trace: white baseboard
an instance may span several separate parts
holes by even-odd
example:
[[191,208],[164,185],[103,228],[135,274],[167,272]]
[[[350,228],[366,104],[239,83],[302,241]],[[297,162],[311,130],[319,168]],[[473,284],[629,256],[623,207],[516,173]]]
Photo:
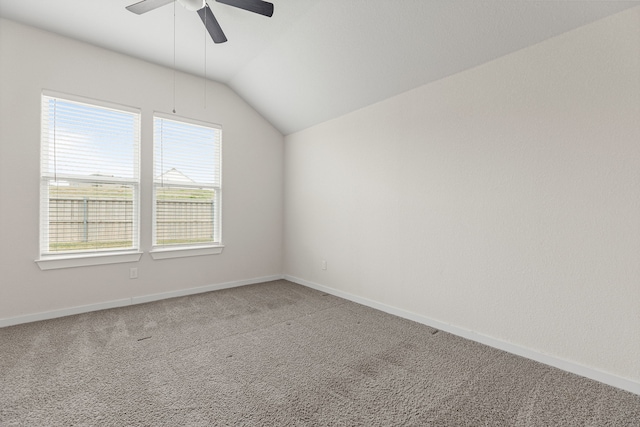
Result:
[[541,353],[531,349],[484,335],[453,325],[441,322],[422,315],[417,314],[375,301],[302,279],[288,275],[284,275],[284,279],[292,282],[330,294],[404,318],[483,344],[554,367],[636,394],[640,395],[640,383],[626,378],[621,377],[550,355]]
[[277,275],[275,276],[268,276],[224,283],[220,284],[215,284],[198,287],[166,292],[156,294],[140,296],[131,298],[133,304],[138,304],[151,302],[166,299],[185,296],[202,293],[219,290],[237,287],[260,283],[283,279],[283,275]]
[[20,324],[44,320],[143,303],[237,287],[283,279],[389,313],[404,318],[480,343],[520,356],[618,388],[640,395],[640,383],[621,377],[530,349],[484,335],[453,325],[441,322],[424,316],[312,282],[288,275],[274,275],[210,285],[135,297],[26,315],[0,319],[0,328]]
[[73,307],[62,309],[25,315],[0,319],[0,328],[9,326],[57,318],[79,314],[107,309],[126,306],[131,304],[131,298],[127,298],[99,303]]
[[0,328],[15,325],[79,314],[95,311],[144,303],[165,299],[202,293],[218,290],[254,284],[283,279],[282,275],[267,276],[204,286],[160,293],[156,294],[140,296],[87,305],[79,306],[56,310],[8,318],[0,319]]

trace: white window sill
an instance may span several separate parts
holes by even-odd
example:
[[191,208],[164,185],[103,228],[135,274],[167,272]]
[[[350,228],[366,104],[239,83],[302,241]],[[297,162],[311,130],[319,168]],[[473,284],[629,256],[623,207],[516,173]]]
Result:
[[221,245],[216,246],[194,247],[168,248],[155,248],[149,252],[152,258],[156,260],[197,256],[216,255],[222,253],[225,246]]
[[46,270],[67,268],[100,265],[119,263],[136,262],[140,260],[143,252],[106,252],[102,253],[68,255],[70,254],[45,256],[35,261],[41,270]]

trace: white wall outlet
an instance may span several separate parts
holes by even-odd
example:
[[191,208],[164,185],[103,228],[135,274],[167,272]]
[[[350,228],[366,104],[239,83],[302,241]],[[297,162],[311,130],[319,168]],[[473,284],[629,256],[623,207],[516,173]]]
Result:
[[326,260],[322,260],[321,262],[321,266],[322,270],[326,270],[327,268],[327,264]]
[[138,277],[138,268],[133,267],[135,268],[130,268],[130,279],[137,279]]

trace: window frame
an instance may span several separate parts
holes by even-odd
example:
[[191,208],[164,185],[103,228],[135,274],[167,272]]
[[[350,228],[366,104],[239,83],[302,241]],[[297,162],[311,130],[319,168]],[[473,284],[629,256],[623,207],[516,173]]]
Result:
[[[142,254],[140,247],[140,232],[141,224],[140,217],[141,179],[141,138],[142,116],[140,109],[115,103],[47,90],[42,90],[40,97],[41,124],[39,182],[40,189],[39,210],[39,258],[35,261],[42,270],[139,261]],[[50,143],[44,133],[48,131],[50,124],[44,122],[45,118],[44,113],[45,104],[51,98],[65,102],[82,104],[92,107],[106,109],[134,115],[135,120],[134,137],[134,175],[133,179],[83,176],[72,176],[56,173],[56,178],[78,183],[83,182],[101,182],[126,185],[132,187],[132,246],[128,248],[114,248],[78,250],[68,251],[58,253],[49,251],[49,183],[51,176],[43,167],[48,153],[44,153],[45,143]]]
[[[222,237],[222,148],[223,130],[221,125],[166,113],[155,111],[152,117],[153,150],[152,163],[153,176],[152,181],[152,246],[149,252],[152,258],[156,260],[195,256],[214,255],[222,253],[224,248]],[[198,183],[191,185],[184,185],[184,188],[209,188],[214,190],[215,194],[214,198],[213,231],[214,240],[210,242],[160,245],[157,242],[157,192],[158,184],[155,177],[164,172],[156,170],[156,151],[157,147],[156,134],[156,119],[167,120],[183,124],[207,128],[215,131],[217,135],[214,149],[218,156],[215,161],[217,184],[204,184]]]

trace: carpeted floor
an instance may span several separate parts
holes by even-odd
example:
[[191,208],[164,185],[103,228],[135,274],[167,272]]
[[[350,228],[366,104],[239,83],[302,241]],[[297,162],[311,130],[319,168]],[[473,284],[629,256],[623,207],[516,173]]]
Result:
[[0,426],[553,426],[640,426],[640,396],[626,392],[335,297],[284,281],[267,283],[16,326],[0,329]]

